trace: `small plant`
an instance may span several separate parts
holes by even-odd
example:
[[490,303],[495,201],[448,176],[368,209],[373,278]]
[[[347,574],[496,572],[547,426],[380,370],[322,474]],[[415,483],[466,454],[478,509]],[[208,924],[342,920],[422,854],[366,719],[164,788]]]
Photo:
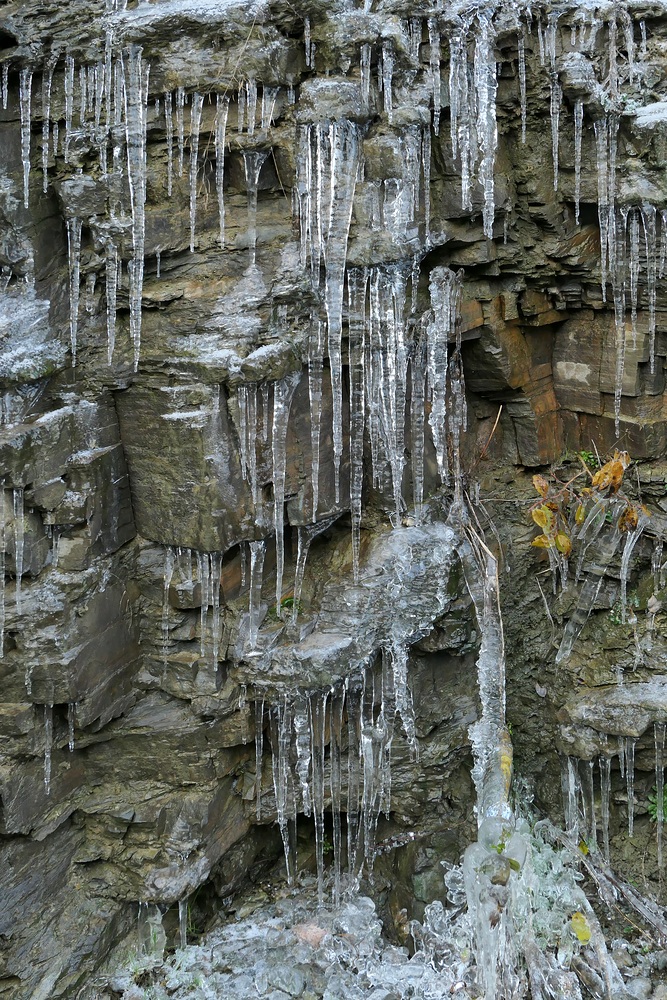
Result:
[[594,468],[598,468],[599,464],[598,459],[595,453],[585,450],[580,450],[578,454],[582,461],[589,467]]
[[[657,790],[654,785],[648,796],[648,810],[649,816],[653,822],[657,823],[658,815],[658,805]],[[663,817],[667,817],[667,785],[663,790]]]
[[271,606],[267,613],[267,617],[274,621],[278,621],[284,617],[283,612],[292,612],[296,609],[297,615],[302,613],[302,602],[290,595],[281,599],[280,606],[281,614],[279,617],[276,605]]

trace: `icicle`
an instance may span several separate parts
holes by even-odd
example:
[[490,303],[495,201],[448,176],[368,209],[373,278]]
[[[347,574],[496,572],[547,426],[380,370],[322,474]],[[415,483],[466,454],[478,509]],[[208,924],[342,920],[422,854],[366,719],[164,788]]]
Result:
[[186,102],[185,92],[183,87],[178,87],[176,93],[176,122],[177,136],[178,158],[178,173],[179,177],[183,177],[184,167],[184,148],[185,144],[184,133],[184,106]]
[[293,884],[295,872],[295,858],[292,839],[290,835],[290,814],[295,807],[294,793],[290,765],[292,718],[292,706],[286,696],[271,714],[272,758],[272,770],[277,816],[284,848],[288,885]]
[[167,162],[167,195],[171,198],[173,186],[173,111],[172,92],[168,91],[164,93],[164,111],[166,134]]
[[25,525],[24,492],[23,487],[16,487],[13,491],[14,540],[15,544],[15,570],[16,592],[16,610],[18,614],[21,609],[21,583],[23,572]]
[[256,774],[255,784],[256,814],[257,821],[261,822],[261,806],[262,784],[263,758],[264,718],[264,698],[259,698],[255,692],[255,752]]
[[606,119],[594,123],[594,127],[596,139],[597,162],[598,202],[598,213],[600,233],[601,265],[601,280],[602,300],[606,303],[607,264],[608,242],[609,200],[608,183],[608,134],[607,123]]
[[341,750],[344,704],[344,688],[343,693],[337,695],[332,692],[330,714],[330,781],[333,836],[333,856],[334,878],[333,900],[334,906],[338,906],[340,902],[341,880]]
[[347,786],[347,844],[348,870],[351,876],[355,877],[357,873],[357,860],[360,838],[360,735],[361,707],[360,692],[356,681],[350,682],[349,677],[346,686],[347,716],[348,720],[347,731],[348,761]]
[[477,103],[477,132],[480,154],[479,180],[484,193],[483,219],[485,237],[492,239],[495,213],[494,171],[497,142],[496,105],[497,81],[497,68],[493,50],[495,36],[490,15],[480,9],[479,14],[479,29],[475,42],[474,65],[474,74]]
[[578,806],[580,787],[579,777],[574,758],[568,756],[566,767],[566,830],[569,837],[575,843],[579,843],[579,806]]
[[294,703],[294,717],[293,721],[295,738],[296,762],[295,768],[301,791],[303,813],[308,818],[311,814],[311,795],[310,774],[313,757],[313,750],[311,742],[311,732],[310,701],[304,698],[297,698]]
[[75,66],[73,57],[68,55],[65,59],[65,74],[64,81],[65,103],[65,135],[63,147],[63,153],[66,164],[69,161],[69,146],[71,139],[72,127],[73,107]]
[[190,251],[194,253],[195,243],[196,206],[197,190],[199,136],[203,103],[203,95],[196,92],[192,96],[190,134]]
[[371,46],[367,43],[361,44],[360,57],[361,95],[362,107],[367,110],[369,108],[370,100],[371,66]]
[[149,67],[142,62],[142,48],[133,44],[129,47],[127,75],[125,85],[127,106],[126,119],[126,135],[128,176],[131,200],[132,222],[133,258],[129,269],[130,331],[133,344],[134,370],[138,369],[140,349],[142,296],[144,263],[145,230],[146,170],[146,133]]
[[525,29],[523,25],[517,39],[518,47],[518,70],[520,97],[521,131],[521,138],[522,144],[526,144],[527,106],[526,73],[525,48]]
[[107,351],[108,365],[112,363],[115,341],[116,307],[117,299],[118,266],[119,262],[117,247],[110,237],[105,246],[106,270],[106,308],[107,330]]
[[433,321],[428,324],[426,352],[428,387],[431,409],[429,419],[441,483],[446,483],[449,475],[448,464],[446,430],[447,406],[448,339],[455,332],[462,284],[460,272],[457,276],[446,268],[434,268],[431,273],[430,282],[430,292],[433,311]]
[[206,641],[208,617],[208,610],[210,602],[210,588],[211,578],[209,553],[197,553],[198,572],[200,583],[201,596],[200,601],[200,653],[204,657],[206,649]]
[[44,704],[44,737],[45,741],[44,760],[44,785],[46,796],[50,795],[52,760],[53,726],[53,704]]
[[664,755],[666,722],[655,722],[654,727],[655,759],[656,791],[656,813],[657,835],[657,852],[659,873],[662,873],[663,861],[663,839],[664,817]]
[[42,158],[43,192],[48,192],[48,172],[51,96],[53,76],[57,59],[53,53],[46,62],[42,76]]
[[441,56],[440,47],[441,43],[439,27],[436,18],[428,18],[428,28],[430,59],[430,71],[433,100],[433,129],[435,136],[439,135],[440,114],[442,101],[441,96]]
[[67,715],[68,721],[68,746],[69,752],[74,752],[75,746],[75,735],[76,713],[76,702],[69,702],[68,705]]
[[79,69],[79,86],[80,94],[79,117],[80,126],[83,130],[86,122],[87,96],[87,76],[86,67],[82,66]]
[[188,914],[188,909],[187,900],[182,899],[178,901],[179,923],[179,938],[180,948],[183,949],[187,947],[187,936]]
[[263,576],[263,572],[266,544],[264,540],[250,542],[251,561],[250,574],[249,613],[249,647],[252,652],[257,645]]
[[360,531],[362,508],[364,435],[365,429],[364,401],[365,397],[365,309],[368,275],[366,270],[353,269],[348,272],[348,294],[349,298],[348,319],[350,400],[350,498],[352,529],[353,575],[354,582],[358,583],[359,573]]
[[641,209],[645,235],[647,263],[647,286],[648,308],[649,315],[648,320],[649,356],[651,374],[655,374],[655,347],[657,291],[656,287],[657,271],[657,224],[655,207],[649,204],[643,204]]
[[637,525],[635,528],[627,532],[625,544],[621,560],[620,573],[620,577],[621,591],[620,595],[621,603],[621,615],[622,621],[624,624],[626,619],[627,599],[627,585],[630,569],[630,560],[633,551],[643,531],[648,519],[644,513],[640,511]]
[[593,850],[597,849],[597,828],[595,804],[594,763],[592,759],[591,761],[586,762],[588,773],[588,799],[587,803],[589,815],[589,841]]
[[427,333],[427,326],[422,322],[419,327],[410,362],[411,384],[411,418],[410,429],[414,514],[417,523],[421,522],[424,491],[424,460],[425,394],[426,360],[425,349]]
[[254,135],[257,113],[257,82],[253,79],[246,81],[246,101],[247,123],[247,129],[248,135]]
[[5,591],[6,591],[6,521],[4,481],[0,480],[0,661],[4,656],[4,636],[6,620]]
[[21,131],[21,155],[23,170],[24,207],[28,209],[29,203],[30,146],[31,138],[31,108],[32,70],[23,68],[20,72],[20,88],[19,92]]
[[92,271],[87,274],[86,279],[85,302],[85,310],[88,315],[92,314],[95,309],[95,290],[97,278],[96,272]]
[[221,634],[220,595],[222,567],[222,554],[218,552],[210,554],[210,567],[211,575],[210,582],[212,614],[212,623],[211,627],[212,643],[212,667],[217,670],[218,663]]
[[216,183],[219,217],[220,245],[224,247],[225,211],[224,204],[224,166],[226,131],[229,107],[229,99],[227,95],[218,94],[215,124]]
[[9,62],[4,62],[2,66],[2,79],[1,83],[2,105],[3,110],[7,110],[8,100],[8,86],[9,66]]
[[301,379],[301,370],[289,374],[274,384],[273,422],[272,427],[272,454],[273,468],[272,477],[274,488],[274,521],[276,548],[276,615],[282,619],[282,609],[281,605],[284,562],[284,507],[286,464],[286,446],[290,409],[294,393]]
[[637,338],[637,317],[638,287],[640,267],[639,250],[639,214],[637,209],[631,211],[629,219],[630,241],[630,249],[629,266],[631,318],[633,341],[633,346],[636,346]]
[[332,392],[333,428],[333,449],[336,504],[340,503],[340,468],[343,446],[342,409],[342,326],[343,290],[348,238],[351,221],[353,201],[360,160],[360,144],[357,124],[343,120],[329,125],[328,142],[331,160],[331,193],[328,222],[325,240],[325,301],[328,331],[328,347]]
[[431,144],[430,131],[426,128],[423,133],[422,150],[422,161],[424,193],[424,240],[427,247],[430,245],[430,216],[431,212],[430,193],[431,165]]
[[72,358],[72,367],[76,367],[77,357],[77,339],[78,317],[80,286],[80,262],[82,227],[82,221],[74,218],[66,221],[68,244],[69,298],[70,302],[70,335]]
[[382,76],[383,86],[384,108],[389,123],[393,124],[393,105],[392,84],[394,65],[394,53],[393,46],[389,43],[384,43],[382,47]]
[[550,114],[552,138],[553,180],[554,191],[557,191],[558,187],[559,151],[559,128],[560,112],[562,100],[562,89],[559,83],[557,74],[553,72],[550,82]]
[[305,16],[304,21],[304,38],[305,60],[305,64],[307,68],[311,68],[311,31],[310,18]]
[[322,321],[311,316],[310,338],[308,364],[311,440],[311,475],[313,499],[312,504],[312,519],[316,519],[319,500],[320,434],[322,394],[323,358]]
[[634,772],[635,750],[636,741],[633,737],[628,737],[626,747],[626,782],[628,805],[628,836],[633,838],[634,832]]
[[262,91],[261,114],[261,128],[262,132],[267,133],[271,126],[273,120],[277,98],[280,91],[280,87],[271,87],[263,86]]
[[323,902],[324,854],[324,806],[325,788],[324,769],[326,738],[326,721],[328,692],[315,694],[311,697],[312,743],[312,797],[313,813],[315,821],[318,900]]
[[619,736],[618,739],[618,750],[620,774],[621,778],[625,778],[625,769],[627,752],[626,749],[626,738]]
[[611,787],[611,761],[610,757],[604,756],[600,756],[599,761],[601,784],[601,811],[603,838],[603,848],[605,861],[609,864],[610,857],[609,848],[609,833],[610,811]]
[[313,524],[298,527],[298,537],[297,560],[295,571],[295,578],[293,603],[292,624],[296,624],[298,615],[301,595],[308,553],[313,539],[326,530],[334,523],[339,515],[335,514]]
[[583,116],[584,106],[582,98],[575,101],[574,114],[574,129],[575,185],[574,189],[575,211],[575,221],[577,225],[579,224],[581,181],[581,166],[582,144]]
[[165,557],[163,577],[162,628],[162,648],[163,666],[166,672],[168,664],[169,624],[169,592],[174,570],[175,560],[175,552],[171,546],[167,546],[165,552]]
[[244,151],[243,152],[245,174],[247,189],[248,217],[248,238],[250,250],[250,265],[254,266],[256,262],[256,252],[257,232],[256,221],[258,185],[261,169],[268,155],[265,151]]
[[161,247],[156,246],[155,250],[156,262],[156,279],[159,280],[161,272]]

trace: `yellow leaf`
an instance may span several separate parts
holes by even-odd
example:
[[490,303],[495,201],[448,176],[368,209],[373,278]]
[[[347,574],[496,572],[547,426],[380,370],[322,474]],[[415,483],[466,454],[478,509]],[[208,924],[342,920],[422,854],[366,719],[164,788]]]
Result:
[[621,452],[615,451],[612,459],[603,465],[593,477],[592,482],[592,486],[600,491],[609,489],[612,493],[616,493],[620,487],[622,482],[624,473],[631,460],[628,452]]
[[568,535],[563,532],[559,532],[556,536],[555,541],[556,548],[564,555],[567,556],[571,553],[572,547],[571,541]]
[[586,513],[584,505],[580,504],[577,508],[575,514],[575,523],[578,525],[582,525],[584,522],[586,517]]
[[553,513],[546,505],[540,505],[532,510],[531,513],[532,518],[536,524],[546,532],[552,532],[554,527],[554,521],[555,521]]
[[537,492],[545,499],[547,495],[549,490],[549,485],[546,479],[539,475],[533,475],[533,484]]
[[542,548],[548,548],[553,546],[553,539],[546,536],[547,535],[542,534],[533,539],[531,543],[532,546]]
[[585,944],[589,942],[592,936],[590,926],[587,919],[581,912],[577,911],[571,916],[571,927],[577,938],[581,943]]
[[581,840],[578,846],[581,853],[585,855],[589,855],[589,849],[588,845],[585,840]]

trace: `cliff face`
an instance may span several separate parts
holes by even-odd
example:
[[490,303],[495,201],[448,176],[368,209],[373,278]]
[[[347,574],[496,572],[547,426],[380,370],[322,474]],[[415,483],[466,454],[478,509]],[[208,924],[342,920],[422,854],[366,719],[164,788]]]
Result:
[[[372,765],[393,738],[389,834],[417,826],[431,839],[405,866],[417,908],[438,893],[436,854],[456,855],[472,833],[468,729],[476,714],[475,623],[445,528],[448,490],[466,484],[490,539],[495,531],[510,570],[502,579],[509,650],[508,694],[518,769],[535,778],[540,805],[557,811],[558,749],[586,761],[612,753],[609,736],[632,740],[640,805],[653,780],[653,722],[663,723],[661,557],[649,568],[651,541],[637,543],[645,571],[633,591],[635,623],[614,614],[622,571],[608,559],[582,640],[557,666],[552,634],[577,604],[574,584],[551,602],[551,626],[536,582],[539,554],[530,548],[530,472],[578,453],[622,449],[645,463],[638,474],[659,537],[664,488],[667,301],[662,280],[667,246],[665,15],[656,4],[568,4],[552,9],[381,6],[379,10],[320,4],[91,0],[51,4],[26,1],[1,6],[0,381],[2,387],[0,553],[2,647],[0,992],[9,997],[56,998],[82,982],[135,921],[138,901],[171,905],[208,881],[223,898],[239,888],[255,860],[276,856],[275,818],[289,842],[289,815],[303,811],[309,773],[295,740],[302,723],[335,768],[336,739],[347,771],[365,721],[375,725],[388,677],[400,724],[379,736]],[[386,788],[367,786],[360,800],[369,852]],[[614,683],[630,666],[643,702]],[[315,815],[337,811],[336,794],[322,791]],[[281,751],[297,768],[281,783]],[[404,687],[408,644],[413,713]],[[398,887],[387,906],[405,905]]]

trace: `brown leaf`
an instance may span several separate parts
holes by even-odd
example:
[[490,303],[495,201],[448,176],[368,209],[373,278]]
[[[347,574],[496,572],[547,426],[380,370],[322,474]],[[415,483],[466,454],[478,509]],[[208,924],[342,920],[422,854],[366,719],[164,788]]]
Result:
[[556,548],[560,552],[567,557],[571,553],[572,547],[571,541],[568,535],[562,531],[556,534],[555,542]]
[[533,484],[536,490],[543,498],[547,497],[549,490],[549,484],[545,478],[540,475],[533,475]]
[[617,492],[622,483],[624,473],[627,466],[621,459],[614,458],[601,467],[594,475],[592,481],[592,486],[600,491],[604,491],[608,489],[613,493]]
[[554,543],[552,538],[550,538],[546,535],[542,534],[533,539],[531,543],[532,546],[542,548],[547,548],[552,547]]

